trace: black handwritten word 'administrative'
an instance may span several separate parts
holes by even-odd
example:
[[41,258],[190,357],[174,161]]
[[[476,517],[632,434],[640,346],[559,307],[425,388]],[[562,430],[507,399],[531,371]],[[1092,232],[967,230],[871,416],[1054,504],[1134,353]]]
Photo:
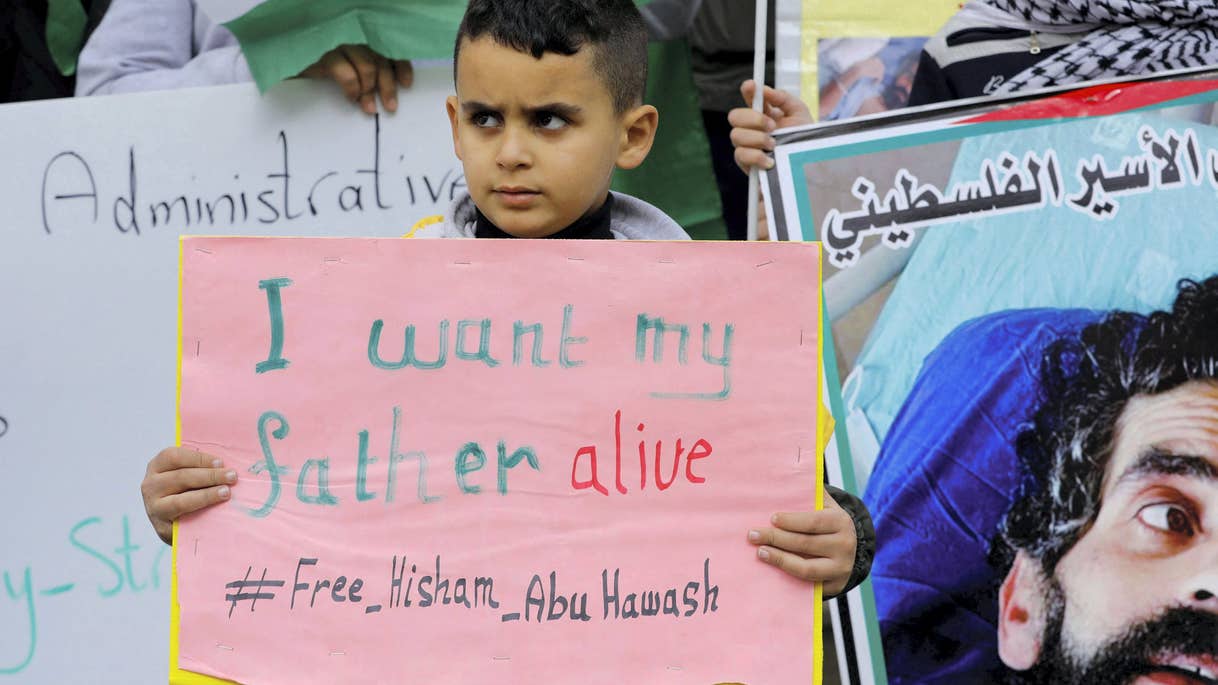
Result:
[[370,145],[363,168],[345,169],[302,166],[291,161],[292,144],[285,129],[277,133],[278,160],[264,174],[232,173],[232,181],[207,191],[188,186],[154,196],[148,185],[147,172],[139,173],[155,154],[132,145],[124,149],[122,170],[94,166],[100,160],[86,158],[80,151],[62,150],[48,161],[42,175],[41,210],[43,231],[48,235],[79,226],[111,223],[117,234],[140,236],[152,230],[213,229],[285,224],[302,218],[342,216],[449,204],[466,188],[464,174],[452,167],[442,175],[429,175],[412,168],[417,160],[403,151],[391,152],[383,149],[380,116],[372,118]]

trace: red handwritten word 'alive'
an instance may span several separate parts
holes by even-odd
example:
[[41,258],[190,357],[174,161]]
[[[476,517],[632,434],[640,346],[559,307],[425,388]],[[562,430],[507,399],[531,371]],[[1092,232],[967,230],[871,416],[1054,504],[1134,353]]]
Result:
[[[638,463],[639,491],[647,489],[650,457],[655,487],[661,491],[668,490],[677,480],[683,453],[685,457],[685,479],[692,484],[703,484],[707,480],[694,473],[694,462],[710,456],[713,450],[712,445],[704,439],[698,439],[686,454],[682,439],[678,438],[675,443],[670,472],[666,481],[662,472],[663,452],[663,440],[656,440],[653,454],[648,454],[646,439],[638,441]],[[571,479],[572,489],[579,490],[593,489],[608,497],[610,490],[601,482],[596,445],[588,445],[579,449],[573,460]],[[627,494],[629,490],[623,482],[622,449],[622,413],[619,409],[615,414],[614,429],[615,442],[614,463],[614,484],[618,494]],[[581,461],[587,461],[591,475],[587,480],[580,477]],[[639,423],[636,428],[640,434],[645,430],[645,424]]]

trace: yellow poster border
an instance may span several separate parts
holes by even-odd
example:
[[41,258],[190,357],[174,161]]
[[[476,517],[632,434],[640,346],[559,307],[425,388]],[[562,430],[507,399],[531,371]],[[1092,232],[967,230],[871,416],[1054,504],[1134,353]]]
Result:
[[[817,343],[820,362],[817,366],[816,391],[817,403],[816,442],[816,464],[815,475],[816,479],[815,510],[824,510],[825,486],[825,453],[834,428],[834,422],[831,411],[825,401],[824,388],[825,378],[824,327],[823,276],[823,251],[821,243],[814,243],[817,251],[817,292],[816,296],[817,318]],[[813,685],[822,685],[823,681],[824,655],[823,636],[823,612],[824,592],[823,583],[817,583],[814,592],[813,649]]]
[[[235,682],[182,669],[179,663],[179,647],[181,612],[178,597],[178,582],[179,524],[175,521],[173,525],[171,571],[171,608],[169,658],[169,685],[241,685]],[[824,486],[825,452],[834,429],[834,420],[825,400],[823,385],[825,377],[825,354],[819,353],[820,358],[816,375],[816,455],[814,508],[821,511],[824,507],[825,490]],[[177,330],[175,410],[175,445],[182,446],[181,410],[183,346],[183,295],[185,236],[180,236],[178,256]],[[817,583],[814,590],[813,621],[813,685],[823,685],[823,584]],[[824,343],[823,270],[823,251],[821,243],[793,243],[811,247],[816,250],[817,270],[816,278],[817,338],[818,350],[823,350]]]

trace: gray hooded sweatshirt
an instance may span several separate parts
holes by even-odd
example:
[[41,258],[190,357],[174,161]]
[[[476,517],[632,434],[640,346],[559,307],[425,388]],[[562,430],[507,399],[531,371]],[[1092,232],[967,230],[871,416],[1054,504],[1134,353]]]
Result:
[[[688,234],[672,219],[659,209],[641,200],[622,193],[614,193],[614,202],[611,213],[610,229],[616,239],[623,240],[690,240]],[[442,223],[419,231],[414,237],[427,238],[475,238],[476,214],[474,202],[469,194],[465,193],[452,203]]]

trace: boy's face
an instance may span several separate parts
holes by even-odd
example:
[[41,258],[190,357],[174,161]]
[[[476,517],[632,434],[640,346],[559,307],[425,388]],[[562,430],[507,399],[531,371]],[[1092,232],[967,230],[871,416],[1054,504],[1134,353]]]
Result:
[[592,49],[584,48],[571,57],[547,52],[540,58],[498,44],[488,36],[464,42],[459,53],[457,95],[447,100],[456,153],[463,163],[468,188],[477,207],[498,227],[519,239],[551,236],[599,207],[605,202],[615,165],[630,168],[641,163],[651,145],[657,116],[653,107],[642,106],[621,114],[616,112],[610,92],[592,65]]

